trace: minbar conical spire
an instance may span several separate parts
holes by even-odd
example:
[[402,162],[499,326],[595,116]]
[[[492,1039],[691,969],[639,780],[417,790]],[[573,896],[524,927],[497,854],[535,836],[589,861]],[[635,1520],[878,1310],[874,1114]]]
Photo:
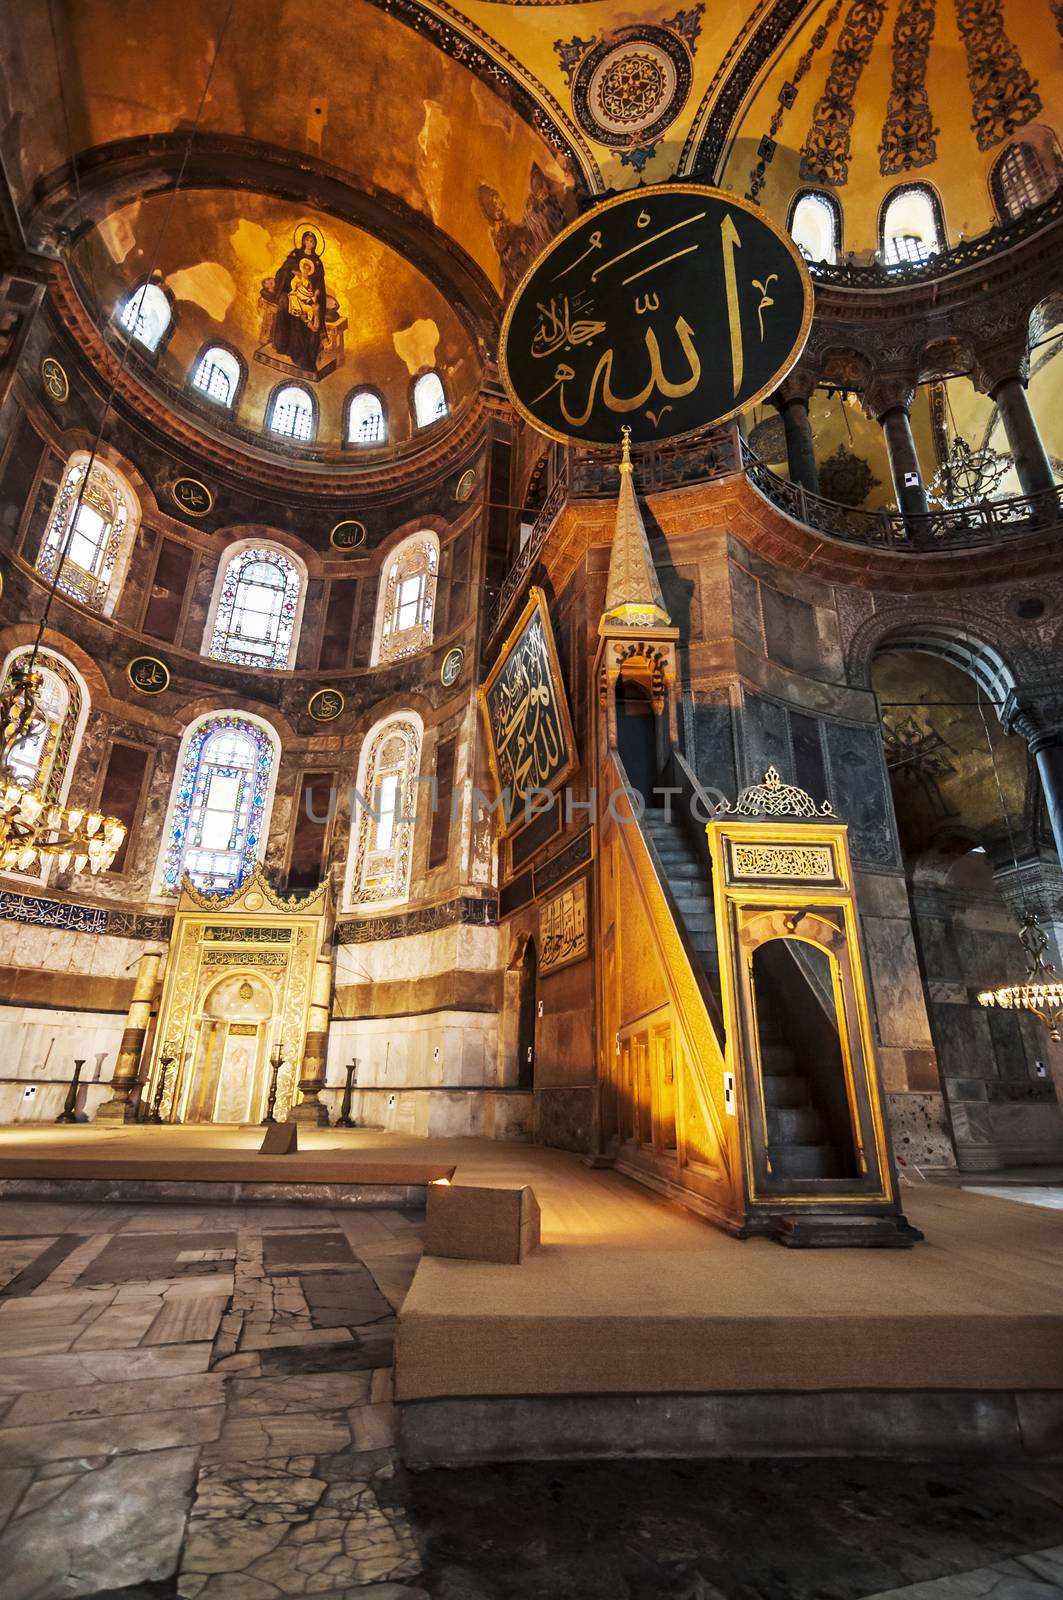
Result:
[[618,628],[631,629],[668,627],[672,621],[664,605],[663,596],[650,551],[648,538],[634,487],[630,448],[630,429],[624,426],[618,502],[614,536],[607,583],[606,604],[599,626],[599,632]]

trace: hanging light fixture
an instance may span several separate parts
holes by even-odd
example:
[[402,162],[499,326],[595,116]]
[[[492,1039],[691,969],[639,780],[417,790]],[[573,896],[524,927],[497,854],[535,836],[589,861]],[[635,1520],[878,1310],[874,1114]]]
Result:
[[929,499],[941,509],[954,509],[975,505],[993,495],[1003,482],[1013,464],[1011,456],[995,451],[988,444],[975,451],[957,427],[946,385],[942,385],[953,437],[950,447],[943,417],[939,420],[940,434],[944,436],[946,452],[929,486]]
[[998,1007],[1009,1010],[1026,1010],[1036,1016],[1047,1027],[1051,1041],[1060,1042],[1060,1029],[1063,1024],[1063,981],[1053,965],[1045,960],[1044,955],[1049,939],[1040,925],[1036,912],[1027,910],[1019,936],[1027,957],[1027,974],[1024,982],[1006,985],[978,993],[978,1001],[984,1007]]
[[95,874],[110,867],[126,833],[126,827],[117,819],[92,811],[49,803],[37,787],[32,788],[18,778],[12,760],[16,748],[42,731],[47,720],[39,705],[44,675],[36,663],[37,645],[32,655],[14,661],[0,695],[0,870],[27,872],[39,866],[45,858],[56,859],[61,870],[71,869],[78,875],[88,867]]

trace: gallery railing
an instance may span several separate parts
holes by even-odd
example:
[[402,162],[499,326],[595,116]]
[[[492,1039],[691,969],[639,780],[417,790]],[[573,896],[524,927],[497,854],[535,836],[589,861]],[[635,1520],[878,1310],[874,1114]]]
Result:
[[845,506],[813,493],[775,474],[741,441],[743,467],[748,481],[769,501],[794,520],[837,539],[859,544],[917,550],[935,550],[945,547],[968,547],[998,542],[1002,538],[1017,537],[1063,523],[1063,486],[1034,495],[939,509],[923,514],[907,514],[886,510],[870,510]]
[[558,474],[532,527],[530,535],[505,579],[489,615],[486,636],[490,640],[506,616],[514,599],[522,589],[558,514],[568,498],[569,490],[569,474],[566,466]]
[[[986,545],[1063,525],[1063,484],[1042,493],[912,514],[847,506],[813,493],[773,472],[749,447],[733,425],[702,440],[668,448],[639,450],[635,480],[640,494],[742,474],[757,491],[792,520],[846,543],[913,551],[930,551]],[[617,494],[617,463],[608,457],[574,454],[553,485],[514,566],[507,575],[490,614],[486,636],[489,641],[496,634],[525,585],[561,509],[569,499],[608,499]]]
[[1063,217],[1063,191],[1016,220],[996,226],[976,239],[962,241],[946,250],[934,253],[924,262],[885,263],[876,261],[868,264],[815,262],[808,265],[816,283],[845,288],[891,288],[930,280],[963,270],[1006,252]]

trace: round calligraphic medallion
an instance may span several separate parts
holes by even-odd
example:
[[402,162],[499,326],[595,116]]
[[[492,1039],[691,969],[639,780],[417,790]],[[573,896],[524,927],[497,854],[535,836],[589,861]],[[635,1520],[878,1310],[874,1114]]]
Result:
[[59,403],[65,402],[70,395],[69,382],[66,371],[58,360],[51,356],[47,356],[42,360],[40,369],[42,381],[46,391],[52,399]]
[[308,710],[311,717],[317,722],[331,722],[341,714],[345,705],[345,698],[341,692],[335,689],[325,688],[317,691],[312,695],[308,703]]
[[366,530],[364,524],[357,520],[349,519],[338,523],[331,529],[329,537],[330,544],[335,548],[342,550],[356,549],[366,541]]
[[132,686],[142,694],[153,695],[163,692],[170,684],[170,673],[164,662],[152,656],[139,656],[131,660],[127,668],[127,676]]
[[443,686],[449,688],[456,682],[461,670],[464,659],[464,651],[458,646],[448,651],[443,660],[440,673],[440,679]]
[[607,201],[564,230],[523,278],[510,303],[502,329],[500,364],[505,385],[518,411],[541,432],[569,444],[617,447],[626,425],[635,444],[680,439],[718,425],[757,403],[774,389],[798,360],[811,327],[813,294],[806,263],[792,240],[753,204],[700,184],[670,184],[635,190]]
[[214,498],[210,489],[200,481],[190,477],[181,477],[173,483],[170,493],[176,504],[189,515],[198,517],[207,515],[213,507]]
[[476,474],[474,469],[467,469],[460,477],[455,488],[455,498],[460,504],[468,501],[474,491],[476,483]]
[[626,28],[594,48],[581,61],[574,77],[572,93],[574,112],[584,131],[599,141],[617,149],[650,143],[659,137],[681,111],[690,91],[692,64],[690,54],[680,38],[666,29],[647,24]]

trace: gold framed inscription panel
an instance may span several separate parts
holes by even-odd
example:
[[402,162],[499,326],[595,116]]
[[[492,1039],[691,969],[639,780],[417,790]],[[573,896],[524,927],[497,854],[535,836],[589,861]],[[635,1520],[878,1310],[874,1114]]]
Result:
[[570,714],[544,591],[533,585],[528,600],[478,693],[484,720],[491,771],[499,796],[509,795],[508,817],[503,806],[499,831],[505,837],[524,825],[526,803],[535,795],[556,794],[579,764]]

